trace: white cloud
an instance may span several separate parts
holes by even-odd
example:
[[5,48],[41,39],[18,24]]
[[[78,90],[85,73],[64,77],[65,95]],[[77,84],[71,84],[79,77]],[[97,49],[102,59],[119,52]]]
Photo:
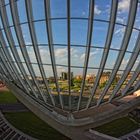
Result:
[[71,57],[78,58],[79,58],[78,54],[78,50],[75,48],[71,48]]
[[[55,56],[60,58],[61,57],[62,58],[63,56],[63,58],[66,57],[67,57],[68,53],[67,48],[58,48],[60,49],[55,49]],[[71,57],[78,57],[78,53],[77,55],[78,51],[78,50],[74,48],[71,48]]]
[[120,28],[115,31],[115,35],[122,36],[123,35],[125,31],[125,27],[121,27],[123,28]]
[[85,57],[85,53],[83,53],[80,57],[80,58],[82,61]]
[[95,14],[97,15],[101,14],[101,11],[98,7],[98,5],[95,5],[94,10]]
[[93,52],[91,52],[90,55],[90,57],[94,56],[99,52],[97,51]]
[[67,48],[58,48],[60,49],[55,49],[55,56],[58,57],[63,57],[67,55]]
[[124,18],[117,17],[116,21],[119,23],[120,23],[124,24],[125,20]]
[[[94,57],[95,55],[99,53],[99,49],[95,49],[97,50],[90,52],[90,57]],[[84,60],[85,58],[85,53],[83,53],[80,57],[81,60]]]
[[61,66],[57,66],[57,72],[60,77],[61,73],[62,72],[67,72],[67,68]]
[[85,10],[84,12],[83,10],[82,15],[85,16],[86,14]]
[[122,64],[122,65],[126,65],[128,63],[129,59],[123,59]]
[[118,8],[119,12],[127,12],[129,10],[130,0],[121,0],[118,5]]

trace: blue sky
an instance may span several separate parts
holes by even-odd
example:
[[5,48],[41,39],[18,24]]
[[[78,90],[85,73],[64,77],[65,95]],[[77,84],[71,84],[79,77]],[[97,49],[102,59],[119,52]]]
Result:
[[[84,63],[85,55],[85,47],[77,47],[74,45],[80,45],[85,46],[86,44],[87,34],[88,22],[86,18],[88,18],[89,10],[89,0],[71,0],[71,18],[84,18],[82,19],[71,19],[71,65],[76,66],[82,67]],[[109,21],[110,13],[111,0],[95,0],[94,11],[94,19],[97,21],[94,21],[93,28],[92,40],[91,45],[101,48],[92,48],[90,54],[89,67],[93,68],[95,67],[99,68],[99,66],[104,47],[107,34],[108,26],[108,22],[102,22],[98,20],[104,20]],[[53,40],[54,44],[63,44],[61,45],[54,45],[55,54],[56,60],[56,64],[61,65],[67,65],[67,19],[56,19],[58,20],[52,19],[52,30]],[[43,44],[48,44],[46,28],[46,21],[38,21],[34,23],[36,33],[41,55],[42,60],[44,64],[51,64],[49,49],[47,45],[40,45]],[[25,7],[25,0],[18,0],[17,2],[20,21],[22,23],[26,23],[21,25],[23,35],[26,45],[32,45],[30,34],[27,22],[27,19]],[[51,8],[51,18],[67,18],[67,5],[66,0],[50,0]],[[127,24],[128,14],[129,10],[130,0],[119,0],[117,16],[117,23]],[[124,26],[116,24],[112,41],[111,48],[120,49],[125,30]],[[34,20],[41,20],[45,19],[44,2],[43,0],[32,0]],[[119,52],[114,50],[110,50],[109,56],[105,68],[113,68],[116,59]],[[137,30],[133,29],[132,35],[128,47],[127,51],[132,51],[135,45],[137,37],[139,32]],[[36,63],[36,59],[33,50],[33,46],[28,46],[27,48],[29,55],[31,59],[31,62]],[[140,29],[140,3],[138,7],[135,24],[135,27]],[[124,69],[131,55],[132,54],[126,53],[123,61],[120,69]],[[12,26],[13,24],[11,16],[9,4],[6,7],[9,23]],[[73,74],[82,74],[82,68],[72,68]],[[15,28],[11,27],[12,34],[16,45],[18,45],[18,42],[15,33],[14,29]],[[47,75],[51,76],[52,74],[51,70],[51,66],[44,66],[46,71]],[[61,71],[67,71],[67,67],[58,66],[57,68],[59,75]],[[22,61],[24,62],[21,52],[19,47],[17,49],[20,55]],[[37,65],[32,65],[36,70],[37,75],[39,74]],[[89,73],[96,73],[97,70],[89,69]],[[2,28],[2,24],[0,20],[0,25]],[[6,1],[8,4],[8,0]]]

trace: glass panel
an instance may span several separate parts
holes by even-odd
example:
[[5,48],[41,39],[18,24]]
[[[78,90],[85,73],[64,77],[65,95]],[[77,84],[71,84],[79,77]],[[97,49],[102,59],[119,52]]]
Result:
[[9,46],[9,44],[5,33],[3,29],[2,31],[2,35],[3,33],[4,40],[6,44],[6,46]]
[[114,65],[116,62],[116,61],[119,51],[109,50],[109,52],[107,60],[105,66],[105,68],[109,69],[113,69]]
[[129,84],[128,83],[131,79],[133,75],[133,72],[130,72],[123,83],[123,85],[121,88],[125,87],[124,86],[125,85]]
[[21,74],[20,70],[17,64],[17,62],[13,62],[13,63],[16,67],[18,75],[19,74]]
[[129,11],[130,0],[119,0],[118,8],[117,15],[117,22],[120,23],[121,23],[126,25],[127,23]]
[[82,81],[82,77],[83,69],[81,68],[73,68],[72,66],[71,71],[73,74],[73,86],[71,87],[71,91],[72,105],[72,109],[75,110],[77,109],[77,105],[79,97],[81,86]]
[[[57,71],[59,72],[58,79],[60,90],[62,94],[63,91],[63,94],[68,94],[65,92],[68,92],[68,68],[66,67],[57,66]],[[72,76],[72,75],[71,74],[71,76]]]
[[103,90],[107,83],[111,75],[112,71],[113,70],[107,70],[105,68],[101,76],[99,83],[99,89],[102,89]]
[[60,17],[58,18],[62,17],[66,17],[67,15],[67,6],[66,8],[67,4],[66,2],[68,1],[64,0],[52,0],[50,1],[51,9],[50,7],[51,12],[51,16],[52,18],[56,18]]
[[120,66],[120,70],[125,70],[126,67],[130,59],[131,54],[129,53],[125,53],[125,55]]
[[[4,56],[3,59],[7,61],[7,58],[3,50],[3,48],[0,48],[0,50]],[[7,49],[8,49],[8,48],[7,47]]]
[[138,56],[132,69],[132,71],[135,71],[137,67],[140,62],[140,55],[138,55]]
[[9,0],[4,0],[6,5],[7,4],[9,3]]
[[3,26],[2,21],[0,16],[0,27],[2,30]]
[[33,23],[35,24],[35,29],[37,38],[38,44],[48,44],[48,39],[46,29],[46,24],[43,20],[43,22],[37,22]]
[[68,63],[68,58],[67,53],[68,55],[67,48],[66,47],[54,46],[54,50],[55,54],[56,64],[65,65],[69,64]]
[[41,77],[40,71],[38,65],[39,64],[32,64],[33,69],[35,73],[36,77]]
[[115,28],[113,37],[111,45],[111,48],[120,49],[123,38],[125,30],[125,27],[120,25],[116,25]]
[[40,53],[43,65],[44,64],[51,64],[51,61],[50,54],[48,46],[39,46]]
[[57,96],[56,87],[55,81],[53,73],[52,66],[47,65],[43,65],[44,71],[45,69],[45,74],[47,78],[48,83],[49,85],[50,91],[52,94],[52,96],[56,97]]
[[20,23],[26,22],[27,20],[26,10],[25,5],[25,0],[18,0],[17,3],[18,12],[20,21]]
[[32,44],[31,41],[31,39],[29,29],[28,24],[22,24],[21,27],[24,40],[26,45],[28,45]]
[[19,45],[18,42],[17,38],[14,27],[9,28],[11,29],[11,31],[14,42],[15,45]]
[[140,29],[140,3],[139,3],[137,8],[137,12],[135,22],[134,28],[135,27],[139,29]]
[[12,17],[10,9],[10,5],[7,5],[6,8],[7,15],[10,27],[12,25],[13,25]]
[[103,51],[103,49],[101,49],[91,48],[89,62],[88,67],[92,68],[90,67],[95,68],[99,68],[102,55]]
[[131,35],[131,36],[127,50],[128,51],[133,51],[134,48],[136,44],[139,32],[137,30],[133,29],[133,31]]
[[74,44],[79,45],[86,45],[87,35],[88,22],[84,20],[71,20],[71,44],[76,45]]
[[71,65],[74,66],[78,66],[83,67],[84,65],[85,53],[85,49],[87,48],[83,47],[71,47]]
[[31,63],[37,63],[36,57],[34,51],[33,47],[29,46],[26,46],[28,54],[30,58]]
[[109,19],[110,15],[109,17],[110,13],[111,5],[111,0],[95,0],[94,13],[94,18],[97,19],[105,20],[109,20]]
[[112,92],[120,79],[121,79],[121,75],[119,71],[118,71],[116,75],[115,74],[115,78],[114,78],[112,83],[109,89],[109,92]]
[[92,45],[95,46],[100,47],[104,47],[107,35],[108,27],[108,23],[102,22],[100,22],[94,21],[93,29],[92,40]]
[[24,68],[26,72],[26,75],[30,76],[30,74],[27,67],[26,63],[22,63]]
[[85,1],[81,0],[83,1],[79,0],[71,0],[71,17],[78,17],[87,18],[89,14],[89,0],[83,0]]
[[67,72],[67,67],[59,66],[55,67],[57,68],[57,73],[59,79],[60,77],[62,72]]
[[53,40],[54,44],[67,44],[67,21],[65,20],[56,20],[52,21],[52,30]]
[[88,93],[89,94],[92,88],[95,81],[96,76],[98,69],[88,69],[87,71],[86,80],[86,84],[87,88],[86,89]]
[[[45,73],[46,77],[49,79],[50,77],[50,80],[53,76],[54,78],[52,67],[51,65],[43,65],[43,66]],[[53,77],[52,81],[54,79]]]
[[34,20],[45,19],[45,15],[44,4],[44,0],[32,0],[32,6],[33,12]]
[[10,60],[15,62],[16,61],[13,54],[11,50],[12,49],[8,47],[7,49],[6,47],[7,51],[9,51],[10,54],[12,59],[13,60]]
[[18,47],[16,47],[18,54],[20,58],[21,63],[22,62],[26,62],[25,61],[22,54],[21,49]]

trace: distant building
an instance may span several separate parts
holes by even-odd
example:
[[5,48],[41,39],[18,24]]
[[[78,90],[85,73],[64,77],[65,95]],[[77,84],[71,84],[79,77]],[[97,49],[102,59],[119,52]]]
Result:
[[129,73],[126,79],[125,80],[124,84],[127,84],[131,78],[132,77],[132,73]]
[[50,83],[54,83],[55,82],[55,78],[53,77],[49,77],[48,80]]
[[61,80],[67,80],[68,78],[68,73],[66,72],[62,72],[61,75]]
[[[60,79],[63,80],[68,80],[68,72],[62,72],[61,75]],[[73,72],[71,72],[71,80],[73,77]]]
[[101,77],[100,80],[99,84],[100,84],[104,83],[109,80],[110,74],[110,72],[104,72]]
[[128,82],[131,78],[132,76],[132,73],[129,73],[127,77]]
[[38,84],[43,84],[44,83],[43,78],[38,76],[37,78],[36,76],[36,80],[40,83]]
[[81,75],[77,75],[76,74],[75,79],[80,80],[82,79],[82,76]]
[[95,75],[93,74],[87,74],[86,77],[86,81],[88,81],[90,83],[94,82],[95,78]]

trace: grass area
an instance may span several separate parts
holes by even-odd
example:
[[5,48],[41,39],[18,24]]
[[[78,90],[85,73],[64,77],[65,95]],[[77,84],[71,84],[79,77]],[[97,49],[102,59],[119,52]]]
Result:
[[12,103],[17,103],[17,100],[15,96],[9,91],[0,91],[0,103],[2,103],[6,104],[7,102],[7,104]]
[[140,128],[138,124],[139,123],[136,123],[133,121],[128,117],[125,117],[118,119],[111,122],[95,128],[94,130],[98,131],[105,134],[110,135],[114,137],[119,137],[124,135],[137,129]]
[[69,140],[69,139],[61,134],[57,131],[41,120],[36,116],[32,113],[30,112],[20,112],[16,113],[6,113],[4,114],[7,120],[14,126],[18,129],[27,134],[34,137],[38,138],[40,140]]
[[[9,113],[4,113],[5,116],[8,121],[14,126],[18,129],[27,134],[33,137],[35,137],[39,139],[40,140],[55,140],[53,139],[60,140],[68,140],[68,138],[64,136],[60,133],[41,120],[35,115],[31,112],[11,112]],[[17,99],[16,98],[10,91],[0,91],[0,105],[1,103],[6,104],[10,104],[17,103]]]

